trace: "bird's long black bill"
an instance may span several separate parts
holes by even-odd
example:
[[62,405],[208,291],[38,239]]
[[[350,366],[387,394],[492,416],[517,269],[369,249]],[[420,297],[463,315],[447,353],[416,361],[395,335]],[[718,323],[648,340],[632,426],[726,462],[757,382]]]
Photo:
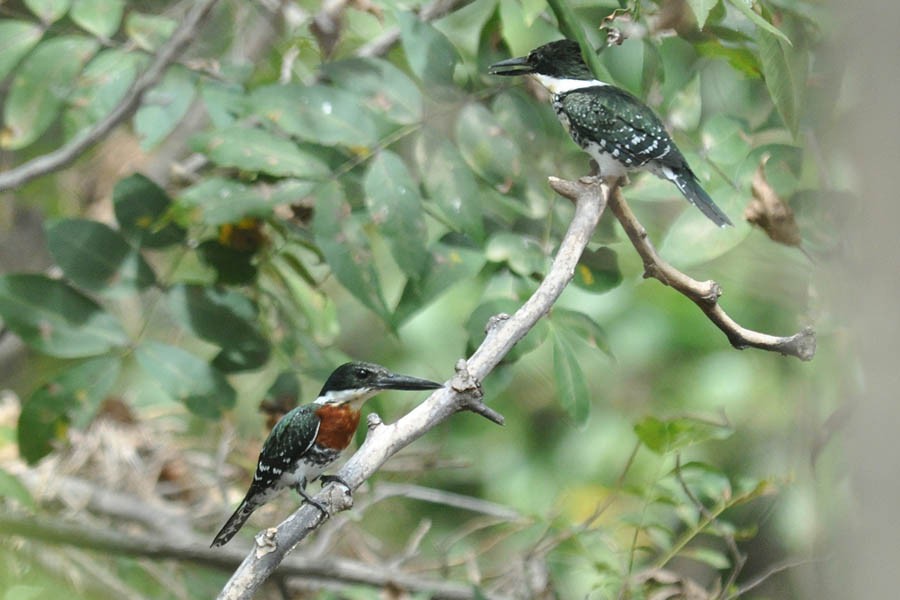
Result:
[[505,76],[511,76],[526,75],[533,72],[533,67],[527,63],[527,57],[512,58],[492,64],[489,68],[489,73],[494,75]]
[[442,384],[425,379],[402,375],[394,374],[380,377],[375,386],[380,389],[405,390],[425,390],[441,388]]

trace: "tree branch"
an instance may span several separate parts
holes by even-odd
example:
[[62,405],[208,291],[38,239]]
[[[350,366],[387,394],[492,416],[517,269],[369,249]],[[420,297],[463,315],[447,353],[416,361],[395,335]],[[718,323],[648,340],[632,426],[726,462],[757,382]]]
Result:
[[793,335],[782,337],[761,333],[743,327],[731,318],[717,302],[723,291],[716,281],[697,281],[667,263],[658,253],[648,238],[646,229],[639,223],[617,187],[609,200],[610,209],[619,221],[644,263],[644,278],[654,278],[671,287],[693,301],[726,336],[731,344],[738,349],[751,347],[796,357],[804,361],[812,360],[816,349],[815,331],[810,326]]
[[[374,414],[369,417],[369,432],[364,443],[339,472],[338,476],[354,490],[370,477],[394,454],[457,412],[467,410],[477,412],[496,422],[502,422],[502,417],[483,405],[480,383],[500,362],[512,348],[551,308],[574,275],[575,268],[606,205],[609,188],[595,177],[573,182],[550,178],[550,185],[560,194],[575,201],[575,213],[549,271],[533,295],[511,316],[495,321],[488,331],[485,340],[468,360],[460,360],[456,367],[456,373],[450,381],[394,424],[385,424]],[[256,536],[256,546],[235,572],[220,594],[219,599],[249,599],[275,570],[291,549],[319,526],[326,519],[317,508],[305,504],[277,527],[266,530]],[[331,514],[352,507],[351,491],[331,483],[315,496],[315,500],[327,508]]]
[[203,0],[196,3],[169,39],[158,50],[153,61],[147,69],[134,83],[124,97],[114,109],[92,127],[63,146],[49,153],[33,159],[13,169],[0,174],[0,192],[16,188],[36,178],[63,168],[75,161],[83,152],[106,137],[113,129],[137,110],[144,95],[149,89],[156,85],[170,65],[175,62],[195,37],[197,30],[218,0]]

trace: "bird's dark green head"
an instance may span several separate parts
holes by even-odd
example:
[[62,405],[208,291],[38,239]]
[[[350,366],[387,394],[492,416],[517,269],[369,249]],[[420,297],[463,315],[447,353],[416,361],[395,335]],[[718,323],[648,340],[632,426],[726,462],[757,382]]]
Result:
[[526,57],[511,58],[494,64],[489,67],[490,74],[504,76],[531,75],[541,75],[552,78],[561,79],[593,80],[594,76],[584,61],[578,43],[564,38],[539,47],[533,50]]
[[382,366],[373,363],[359,362],[348,362],[335,369],[326,381],[316,401],[323,404],[345,404],[349,402],[363,401],[383,390],[427,390],[441,388],[442,384],[425,379],[397,374]]

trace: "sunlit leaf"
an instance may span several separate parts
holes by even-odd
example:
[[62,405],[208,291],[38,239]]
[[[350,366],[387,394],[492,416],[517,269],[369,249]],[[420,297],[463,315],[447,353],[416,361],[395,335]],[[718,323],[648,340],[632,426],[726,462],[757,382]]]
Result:
[[381,151],[370,163],[364,179],[364,188],[366,195],[366,203],[371,219],[378,227],[389,243],[394,260],[404,273],[413,278],[421,277],[430,260],[426,248],[427,235],[421,198],[416,185],[409,173],[405,164],[400,157],[389,151]]
[[490,262],[506,263],[512,271],[520,275],[528,277],[535,274],[543,273],[547,263],[547,257],[536,240],[526,235],[510,232],[502,231],[491,236],[485,248],[485,256]]
[[694,14],[697,21],[697,28],[702,29],[705,24],[710,12],[720,0],[687,0],[687,2]]
[[162,223],[172,205],[172,201],[166,192],[150,179],[141,174],[135,174],[117,182],[113,191],[113,200],[116,218],[123,234],[133,243],[140,247],[159,248],[182,242],[186,235],[186,230],[175,223]]
[[80,287],[92,291],[128,292],[141,290],[155,283],[155,275],[140,253],[127,242],[120,233],[99,222],[83,219],[63,219],[47,226],[47,243],[49,250],[67,278]]
[[258,308],[254,302],[237,291],[216,287],[182,284],[171,287],[167,294],[171,311],[180,324],[195,335],[221,347],[221,351],[212,364],[223,372],[243,371],[260,367],[268,360],[270,349],[268,341],[260,332],[258,326]]
[[18,422],[18,438],[19,452],[26,461],[33,464],[51,452],[55,441],[65,439],[68,426],[80,413],[82,420],[93,415],[118,378],[122,361],[117,357],[105,356],[81,362],[58,375],[35,391],[24,403]]
[[401,34],[401,41],[406,59],[412,71],[424,82],[434,84],[452,84],[454,68],[459,59],[457,51],[442,33],[409,11],[397,11],[397,18]]
[[31,22],[8,19],[0,22],[0,80],[4,79],[26,54],[36,45],[43,35],[43,31],[41,27]]
[[162,81],[144,95],[142,104],[134,118],[134,127],[141,140],[141,147],[145,149],[153,148],[170,134],[179,124],[189,108],[195,95],[194,75],[186,68],[177,65],[168,69]]
[[250,109],[269,120],[283,131],[299,138],[324,145],[342,145],[354,148],[367,148],[375,145],[378,140],[377,130],[371,116],[361,109],[361,97],[338,88],[320,85],[309,86],[298,84],[275,84],[256,88],[248,99]]
[[52,23],[58,20],[68,12],[72,0],[24,0],[24,4],[38,17],[45,23]]
[[323,69],[326,75],[339,87],[355,94],[360,98],[360,102],[373,112],[382,114],[393,122],[404,124],[418,123],[422,117],[422,96],[417,86],[399,69],[387,61],[376,58],[354,58],[324,64]]
[[170,397],[185,404],[190,411],[200,416],[214,419],[220,417],[222,412],[233,407],[236,400],[236,392],[227,381],[222,373],[205,361],[181,348],[156,342],[145,342],[136,348],[135,355],[140,366]]
[[141,49],[150,52],[154,52],[164,43],[168,40],[177,27],[177,21],[168,17],[146,14],[131,10],[126,18],[125,29],[130,39]]
[[715,423],[687,417],[661,419],[651,416],[645,418],[634,426],[635,433],[643,444],[652,451],[661,454],[665,454],[677,451],[692,445],[712,440],[726,439],[732,435],[733,429],[728,425]]
[[111,48],[100,51],[84,69],[76,81],[76,88],[72,95],[69,108],[64,117],[67,135],[70,137],[107,116],[120,101],[131,87],[143,65],[148,61],[147,57],[137,52],[126,52],[116,48]]
[[238,222],[245,217],[264,217],[269,216],[275,206],[292,203],[304,198],[314,190],[316,183],[309,181],[288,179],[271,184],[246,185],[234,180],[217,177],[209,177],[181,192],[177,199],[177,204],[180,209],[197,210],[203,223],[210,225],[219,225]]
[[204,153],[215,163],[221,166],[237,168],[246,171],[255,171],[277,176],[309,178],[321,178],[328,174],[328,167],[317,157],[311,153],[304,152],[293,142],[261,129],[234,125],[195,137],[192,145],[195,149]]
[[123,14],[124,0],[74,0],[69,17],[78,25],[87,31],[103,39],[109,38],[118,30]]
[[36,274],[12,274],[0,276],[0,313],[6,326],[34,349],[49,355],[66,358],[93,356],[127,344],[128,338],[118,320],[89,298],[71,287],[67,283]]
[[787,36],[762,16],[753,10],[752,5],[754,4],[753,0],[728,0],[732,5],[747,18],[760,28],[770,34],[778,37],[790,46],[791,42]]
[[17,477],[3,469],[0,469],[0,497],[13,500],[25,507],[32,508],[35,506],[34,500],[27,488],[21,482]]
[[42,135],[55,120],[81,69],[94,54],[100,44],[94,39],[75,36],[61,36],[41,42],[25,59],[15,74],[4,107],[3,129],[0,133],[0,147],[16,149],[29,145]]
[[591,400],[586,381],[578,360],[578,355],[564,334],[557,333],[552,336],[553,346],[553,369],[559,399],[562,406],[574,423],[579,426],[584,424],[589,416]]

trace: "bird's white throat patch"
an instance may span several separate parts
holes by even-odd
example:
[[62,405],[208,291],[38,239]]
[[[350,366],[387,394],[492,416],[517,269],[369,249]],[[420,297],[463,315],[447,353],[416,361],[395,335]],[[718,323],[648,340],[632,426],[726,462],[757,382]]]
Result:
[[315,401],[316,404],[341,405],[349,403],[357,408],[364,402],[376,394],[378,390],[370,388],[356,388],[358,389],[336,390],[331,390],[320,396]]
[[588,88],[609,85],[601,81],[594,79],[588,80],[574,79],[558,78],[537,73],[531,74],[536,80],[553,94],[561,94],[576,90]]

